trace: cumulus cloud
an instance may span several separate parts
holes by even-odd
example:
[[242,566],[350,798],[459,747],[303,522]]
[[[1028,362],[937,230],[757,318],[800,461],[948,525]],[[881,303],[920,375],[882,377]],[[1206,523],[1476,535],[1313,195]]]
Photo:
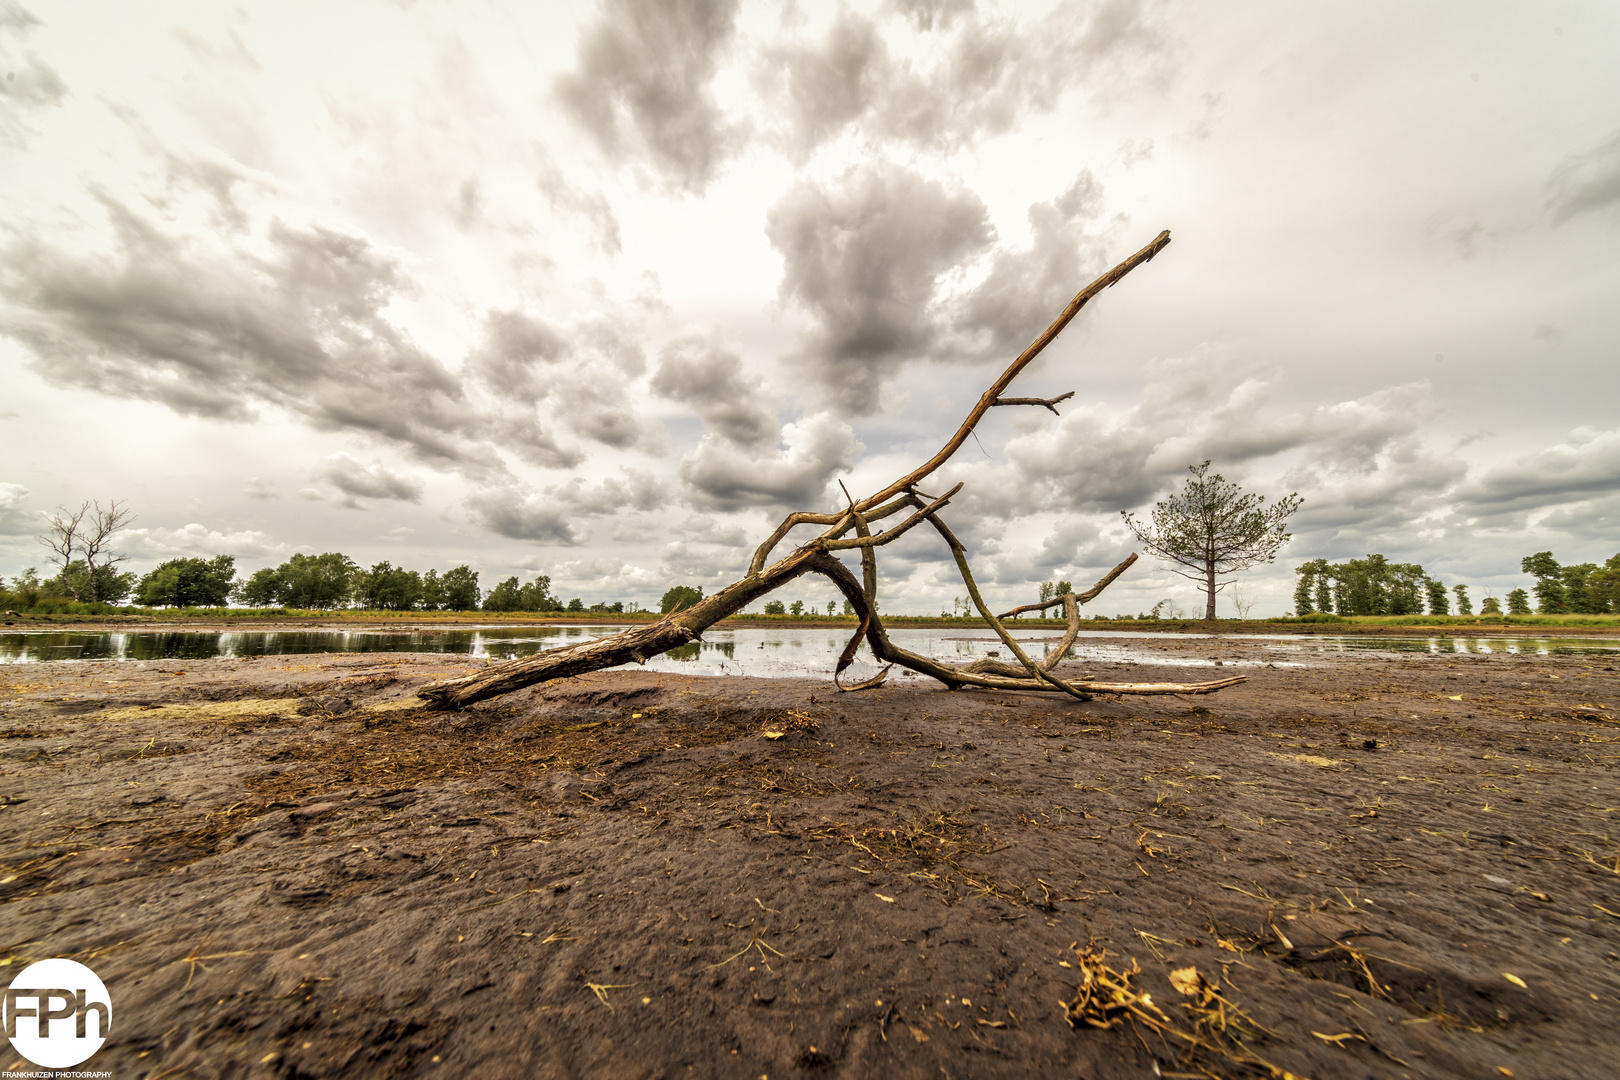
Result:
[[748,543],[749,534],[739,526],[720,522],[706,515],[693,515],[674,527],[675,534],[683,540],[697,543],[739,548]]
[[740,358],[711,337],[687,336],[672,342],[661,352],[659,365],[650,383],[655,395],[692,407],[710,429],[740,446],[756,446],[774,443],[778,433],[775,415],[762,404],[760,384],[743,376]]
[[573,545],[582,539],[568,519],[568,507],[535,492],[527,492],[511,488],[493,488],[473,493],[464,501],[474,521],[490,531],[507,538],[545,544]]
[[1585,153],[1569,157],[1555,169],[1548,181],[1549,203],[1557,220],[1561,221],[1583,213],[1603,210],[1620,204],[1620,131],[1616,133],[1602,144]]
[[780,290],[781,298],[804,309],[815,325],[795,359],[847,416],[875,412],[881,381],[906,361],[924,356],[939,337],[939,321],[934,310],[940,280],[948,271],[985,250],[994,238],[984,203],[972,191],[930,180],[903,166],[884,163],[853,168],[830,186],[806,180],[790,190],[768,215],[767,234],[786,264]]
[[113,250],[104,256],[70,254],[35,236],[18,236],[0,254],[0,331],[30,345],[43,378],[117,397],[156,401],[184,415],[248,421],[259,404],[277,405],[320,429],[362,432],[402,447],[424,462],[476,471],[499,470],[494,453],[476,442],[484,422],[468,404],[458,380],[388,320],[384,309],[409,286],[397,262],[364,239],[321,228],[272,223],[264,239],[268,254],[259,255],[168,235],[114,199],[102,197],[113,231]]
[[733,34],[737,0],[603,0],[600,20],[581,36],[576,71],[558,80],[556,94],[574,120],[611,157],[621,161],[633,155],[647,159],[675,187],[697,192],[704,188],[738,138],[715,102],[710,86],[724,50]]
[[842,9],[821,42],[778,46],[767,50],[765,81],[775,81],[788,119],[790,145],[801,158],[848,127],[857,127],[873,136],[944,153],[1010,131],[1029,115],[1054,110],[1064,91],[1086,80],[1117,58],[1137,58],[1160,47],[1160,35],[1148,24],[1142,3],[1131,0],[1086,4],[1069,2],[1032,26],[979,17],[970,3],[910,2],[895,5],[916,29],[938,35],[926,53],[939,59],[924,66],[893,53],[877,20]]
[[645,372],[647,359],[632,328],[603,313],[578,316],[563,326],[520,311],[496,310],[487,315],[484,340],[469,358],[469,371],[498,398],[499,419],[494,422],[503,444],[528,462],[546,467],[572,467],[584,459],[581,451],[562,442],[540,417],[542,412],[577,434],[609,446],[653,451],[662,448],[662,429],[641,420],[625,403],[624,381]]
[[964,298],[956,313],[956,327],[970,337],[974,353],[1016,354],[1039,334],[1083,286],[1106,268],[1105,254],[1095,230],[1104,209],[1101,186],[1089,172],[1083,172],[1067,190],[1052,201],[1034,204],[1028,212],[1032,240],[1028,249],[1000,249],[992,256],[987,277]]
[[284,556],[290,549],[288,545],[274,540],[264,532],[256,530],[223,531],[212,529],[198,523],[190,523],[179,529],[155,528],[139,528],[123,530],[118,535],[120,548],[156,560],[186,557],[211,557],[223,554],[249,558],[276,558]]
[[21,484],[0,481],[0,535],[30,535],[39,531],[40,521],[25,509],[31,490]]
[[361,499],[396,500],[415,503],[420,502],[424,489],[422,481],[390,470],[379,461],[366,464],[346,453],[330,455],[314,472],[314,477],[331,485],[343,496],[341,504],[353,508],[364,508]]
[[577,477],[561,485],[550,486],[539,492],[513,484],[476,492],[465,500],[473,521],[502,536],[541,544],[576,545],[589,538],[574,523],[580,517],[619,515],[629,511],[655,511],[668,503],[667,485],[648,472],[626,469],[620,477],[608,477],[593,483]]
[[765,505],[804,508],[820,507],[829,501],[828,487],[834,475],[849,469],[859,446],[851,426],[825,411],[786,425],[782,430],[780,447],[762,454],[711,434],[704,435],[695,450],[680,462],[680,475],[691,503],[699,508],[721,510]]
[[616,514],[631,510],[650,511],[662,508],[668,501],[667,486],[658,477],[643,471],[626,469],[620,477],[607,477],[593,484],[577,477],[564,484],[546,488],[546,498],[582,516]]

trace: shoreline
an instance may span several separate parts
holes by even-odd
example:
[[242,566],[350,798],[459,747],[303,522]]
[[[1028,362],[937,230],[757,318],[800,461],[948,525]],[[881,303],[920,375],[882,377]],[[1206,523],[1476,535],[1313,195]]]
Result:
[[[358,630],[405,631],[418,628],[617,626],[643,625],[657,620],[657,616],[594,615],[534,616],[499,613],[364,612],[298,616],[178,616],[7,615],[0,633],[18,633],[37,628],[71,628],[88,632],[157,631],[213,633],[246,630]],[[1082,632],[1150,634],[1205,634],[1219,637],[1253,635],[1299,636],[1486,637],[1563,636],[1620,637],[1620,624],[1479,622],[1476,617],[1458,616],[1451,621],[1391,624],[1346,622],[1280,623],[1257,620],[1082,620]],[[742,615],[720,619],[715,628],[856,629],[859,621],[851,617],[780,617]],[[959,629],[994,633],[983,620],[909,616],[885,616],[885,624],[891,628]],[[1010,630],[1061,630],[1067,625],[1062,619],[1012,619],[1003,624]]]

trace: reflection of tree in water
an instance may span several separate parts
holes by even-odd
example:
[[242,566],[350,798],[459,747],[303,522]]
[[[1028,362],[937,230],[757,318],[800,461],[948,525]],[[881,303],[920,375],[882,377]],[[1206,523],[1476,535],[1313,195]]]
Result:
[[735,642],[705,642],[695,641],[668,650],[664,655],[677,661],[696,661],[704,651],[718,652],[728,659],[735,659]]

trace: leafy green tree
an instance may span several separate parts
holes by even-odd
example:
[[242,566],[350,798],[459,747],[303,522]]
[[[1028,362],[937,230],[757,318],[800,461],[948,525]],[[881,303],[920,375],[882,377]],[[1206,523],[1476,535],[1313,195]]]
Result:
[[1449,595],[1446,587],[1438,580],[1430,578],[1423,582],[1427,597],[1429,615],[1450,615]]
[[766,602],[764,608],[764,613],[768,615],[782,615],[786,614],[786,606],[782,601],[775,600]]
[[1331,607],[1329,563],[1324,557],[1305,562],[1295,570],[1298,577],[1294,597],[1294,611],[1296,615],[1303,616],[1319,610],[1328,611]]
[[846,617],[853,617],[856,613],[852,603],[847,598],[842,603],[841,614]]
[[1529,601],[1529,594],[1523,589],[1514,589],[1507,594],[1508,614],[1513,615],[1528,615],[1532,613]]
[[478,574],[465,565],[460,565],[446,572],[441,579],[442,609],[454,611],[472,611],[479,607],[480,590],[478,583]]
[[585,610],[583,602],[581,598],[575,597],[568,602],[566,610],[570,612],[579,612]]
[[[1331,595],[1333,612],[1342,616],[1363,615],[1399,615],[1422,614],[1426,577],[1420,564],[1391,563],[1383,554],[1369,554],[1364,558],[1328,565],[1326,574],[1332,584]],[[1318,606],[1318,610],[1329,610],[1324,606]]]
[[1481,602],[1480,615],[1501,615],[1502,613],[1500,602],[1497,598],[1491,595],[1487,595]]
[[43,583],[43,590],[50,596],[73,598],[76,602],[118,604],[123,602],[135,588],[138,578],[133,572],[118,573],[115,563],[106,563],[92,567],[83,560],[73,560],[56,576]]
[[672,586],[662,597],[660,601],[660,614],[670,614],[694,606],[703,599],[702,589],[689,586]]
[[1589,598],[1593,607],[1600,612],[1620,613],[1620,553],[1605,561],[1604,566],[1591,574],[1587,584]]
[[149,607],[218,607],[226,605],[234,584],[234,556],[221,555],[211,559],[185,558],[166,561],[141,578],[136,589],[136,602]]
[[24,607],[31,607],[39,603],[45,595],[43,585],[38,576],[37,568],[29,567],[11,583],[10,591],[15,604]]
[[1240,572],[1259,564],[1273,562],[1280,547],[1291,538],[1284,525],[1303,501],[1296,491],[1268,507],[1263,496],[1242,491],[1219,474],[1208,475],[1209,460],[1188,468],[1192,475],[1181,491],[1154,505],[1150,523],[1138,521],[1131,512],[1121,511],[1125,524],[1148,551],[1166,561],[1188,569],[1172,571],[1199,583],[1206,595],[1205,619],[1216,618],[1216,594]]
[[431,569],[420,576],[419,607],[423,610],[434,611],[444,608],[443,585],[436,569]]
[[802,616],[804,612],[804,603],[800,600],[795,600],[789,607],[789,613],[795,617]]
[[1472,605],[1468,593],[1468,586],[1459,584],[1452,587],[1452,591],[1456,598],[1457,613],[1464,616],[1473,615]]
[[236,590],[239,601],[256,606],[275,604],[306,609],[323,609],[341,606],[350,600],[361,571],[347,556],[333,552],[317,555],[296,553],[280,566],[255,572]]
[[563,610],[564,604],[550,593],[551,579],[548,575],[538,575],[535,580],[522,587],[520,599],[521,609],[538,612]]
[[517,576],[512,576],[502,581],[489,591],[483,601],[483,609],[487,611],[508,612],[520,610],[521,596],[521,589]]
[[238,602],[251,606],[269,606],[277,603],[281,590],[281,577],[279,568],[264,568],[254,572],[244,581],[238,583],[235,590],[235,598]]
[[1569,611],[1562,576],[1562,568],[1550,551],[1524,557],[1521,561],[1521,571],[1536,577],[1536,583],[1532,590],[1536,597],[1539,612],[1545,614],[1559,614]]
[[369,572],[359,575],[356,582],[356,594],[363,607],[370,610],[413,610],[421,603],[423,592],[422,579],[417,572],[395,567],[386,560],[373,565]]
[[1565,604],[1570,612],[1581,614],[1601,614],[1608,610],[1607,604],[1593,593],[1591,583],[1593,576],[1602,571],[1594,562],[1562,566],[1561,580],[1565,590]]

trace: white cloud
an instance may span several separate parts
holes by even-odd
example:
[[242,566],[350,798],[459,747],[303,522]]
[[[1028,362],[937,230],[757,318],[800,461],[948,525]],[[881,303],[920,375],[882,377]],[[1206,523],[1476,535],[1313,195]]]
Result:
[[124,530],[117,535],[118,547],[140,556],[156,561],[182,557],[211,557],[224,554],[244,558],[270,559],[283,557],[292,550],[289,545],[275,540],[265,533],[257,530],[219,531],[197,523],[191,523],[177,529],[159,528],[135,528]]

